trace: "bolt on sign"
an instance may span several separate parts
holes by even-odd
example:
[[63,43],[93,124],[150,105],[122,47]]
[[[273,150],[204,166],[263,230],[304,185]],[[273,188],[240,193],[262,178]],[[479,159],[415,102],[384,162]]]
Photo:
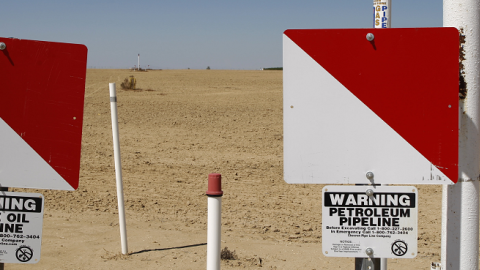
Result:
[[87,49],[84,45],[19,39],[13,38],[0,38],[0,73],[3,77],[0,102],[0,186],[14,187],[71,190],[77,189],[79,180],[81,144],[87,56]]
[[1,192],[0,195],[0,263],[37,263],[40,259],[42,235],[43,218],[44,208],[44,198],[42,194],[35,193]]
[[[456,28],[393,28],[387,29],[306,29],[286,30],[283,35],[284,55],[283,73],[284,94],[284,178],[287,183],[308,184],[455,184],[458,180],[458,138],[459,116],[458,108],[459,56],[459,34]],[[370,171],[376,176],[368,179],[364,176]]]
[[417,254],[418,210],[418,204],[417,189],[412,186],[324,186],[323,191],[322,224],[322,248],[324,256],[339,257],[361,257],[384,258],[414,258]]

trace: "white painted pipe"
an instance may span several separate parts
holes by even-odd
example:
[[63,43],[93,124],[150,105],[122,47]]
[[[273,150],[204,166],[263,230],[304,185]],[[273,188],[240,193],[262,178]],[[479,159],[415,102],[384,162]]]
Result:
[[391,26],[391,13],[392,1],[390,0],[374,0],[373,2],[374,14],[374,18],[373,22],[374,28],[390,28]]
[[221,236],[221,204],[223,192],[221,189],[221,174],[210,174],[208,178],[208,189],[207,193],[208,199],[208,212],[207,245],[207,270],[220,270]]
[[212,197],[208,196],[208,221],[207,244],[207,270],[219,270],[220,268],[221,239],[221,203],[222,197]]
[[119,223],[121,239],[121,244],[122,254],[128,254],[127,234],[126,229],[125,210],[124,206],[123,185],[122,172],[120,150],[119,138],[118,119],[117,108],[116,83],[109,83],[110,98],[111,110],[112,128],[113,140],[114,151],[115,171],[116,175],[117,197],[118,203]]
[[442,241],[441,245],[442,269],[473,269],[478,270],[479,238],[479,186],[480,164],[480,100],[479,96],[480,76],[480,61],[479,57],[480,45],[480,0],[443,0],[443,23],[445,27],[456,27],[464,37],[464,44],[461,44],[465,59],[460,62],[461,75],[466,83],[464,99],[460,99],[459,106],[459,176],[458,183],[454,185],[445,185],[443,189],[442,210]]

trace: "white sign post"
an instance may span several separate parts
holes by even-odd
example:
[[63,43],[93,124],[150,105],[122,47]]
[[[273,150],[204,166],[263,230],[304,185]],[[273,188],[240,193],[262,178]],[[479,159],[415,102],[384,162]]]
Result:
[[117,108],[116,83],[109,83],[110,98],[111,108],[112,130],[114,150],[114,158],[116,179],[117,191],[117,196],[119,216],[119,224],[121,239],[121,244],[122,254],[128,254],[128,245],[126,225],[125,210],[124,204],[123,183],[122,173],[121,158],[118,122]]
[[0,263],[37,263],[40,259],[42,235],[44,206],[44,198],[42,194],[36,193],[2,192],[0,195]]
[[390,28],[391,26],[391,11],[392,1],[390,0],[375,0],[373,1],[374,11],[374,28]]
[[322,229],[322,247],[324,256],[343,257],[397,258],[414,258],[417,254],[417,240],[418,204],[417,189],[412,186],[325,186],[323,190]]
[[[392,1],[390,0],[374,0],[373,3],[374,13],[374,18],[373,20],[374,24],[373,28],[389,28],[391,27],[391,23]],[[387,270],[387,258],[381,258],[380,266],[381,270]]]

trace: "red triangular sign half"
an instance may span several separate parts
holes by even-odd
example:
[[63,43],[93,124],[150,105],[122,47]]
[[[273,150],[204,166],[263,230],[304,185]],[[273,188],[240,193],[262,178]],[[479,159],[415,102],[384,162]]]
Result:
[[2,76],[2,85],[0,103],[0,132],[2,140],[0,158],[0,186],[57,189],[63,189],[72,190],[78,187],[79,177],[83,114],[87,53],[87,49],[84,45],[5,38],[0,38],[0,42],[6,43],[6,48],[0,52],[0,72]]
[[[457,28],[447,28],[397,29],[336,29],[288,30],[283,33],[302,49],[314,60],[336,79],[451,180],[456,184],[458,177],[458,91],[459,59],[458,54],[459,42]],[[374,35],[373,41],[368,41],[366,37],[369,32]],[[331,100],[341,105],[341,100]]]

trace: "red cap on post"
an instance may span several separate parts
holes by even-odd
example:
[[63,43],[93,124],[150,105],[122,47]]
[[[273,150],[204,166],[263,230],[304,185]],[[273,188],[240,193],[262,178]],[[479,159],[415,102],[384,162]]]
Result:
[[221,174],[215,173],[211,173],[213,174],[209,174],[208,179],[208,189],[206,193],[209,196],[222,196],[223,194],[223,192],[221,188]]

